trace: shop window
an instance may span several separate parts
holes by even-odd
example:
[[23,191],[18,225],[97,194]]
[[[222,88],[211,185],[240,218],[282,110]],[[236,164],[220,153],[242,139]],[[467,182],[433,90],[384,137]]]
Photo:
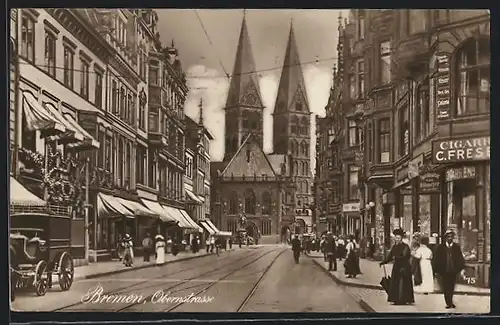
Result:
[[447,219],[447,228],[452,228],[457,230],[457,240],[460,245],[466,261],[477,261],[478,229],[476,214],[476,182],[475,167],[466,168],[460,169],[451,169],[447,171],[446,179],[447,181],[447,200],[448,204]]
[[456,96],[456,116],[479,114],[480,113],[488,113],[490,110],[490,44],[488,38],[482,38],[478,39],[474,38],[466,41],[457,53],[456,65],[456,87],[457,91]]
[[419,230],[424,236],[429,237],[431,236],[431,195],[419,195],[419,213],[418,218],[419,216],[418,222]]

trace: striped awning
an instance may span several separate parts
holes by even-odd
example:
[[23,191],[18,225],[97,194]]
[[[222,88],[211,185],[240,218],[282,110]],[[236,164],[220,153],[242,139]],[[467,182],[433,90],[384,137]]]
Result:
[[189,215],[185,210],[179,209],[179,210],[186,220],[192,225],[194,229],[198,230],[198,232],[203,232],[203,228],[200,227]]
[[48,205],[47,203],[32,193],[21,184],[13,177],[10,177],[10,205],[34,206],[38,206],[39,207]]
[[44,131],[54,131],[55,134],[62,133],[66,131],[66,129],[64,125],[50,114],[38,101],[33,95],[33,94],[27,91],[22,91],[22,100],[23,110],[26,120],[27,130],[33,131],[37,130]]
[[65,118],[52,103],[46,102],[42,104],[49,114],[66,128],[65,132],[61,134],[54,136],[58,141],[63,141],[67,143],[78,142],[84,141],[84,135],[75,128],[72,124],[68,122]]
[[176,220],[178,221],[178,226],[182,228],[189,229],[193,229],[193,226],[188,223],[188,222],[182,215],[179,211],[179,210],[173,207],[162,205],[163,209],[172,217]]
[[107,194],[99,193],[97,197],[98,216],[103,218],[108,217],[121,217],[134,218],[133,212],[128,209],[120,203],[120,201],[115,197]]
[[141,200],[146,207],[150,210],[156,213],[159,217],[161,221],[165,222],[174,223],[178,223],[178,221],[167,213],[165,209],[163,209],[161,205],[157,202],[145,199],[141,199]]
[[100,143],[81,126],[78,123],[70,114],[64,114],[64,117],[69,124],[70,124],[83,135],[84,138],[83,141],[67,145],[69,146],[67,147],[77,147],[81,148],[84,147],[88,147],[97,149],[100,148]]
[[208,225],[206,221],[200,221],[200,223],[203,227],[210,235],[214,235],[216,234],[215,230]]
[[135,215],[137,216],[154,217],[158,217],[158,215],[140,203],[133,201],[121,198],[117,198],[118,201]]
[[188,197],[193,201],[199,204],[202,204],[202,201],[191,191],[187,189],[185,189],[185,191]]
[[217,233],[221,232],[220,231],[212,222],[210,219],[205,219],[205,223],[206,221],[208,225]]

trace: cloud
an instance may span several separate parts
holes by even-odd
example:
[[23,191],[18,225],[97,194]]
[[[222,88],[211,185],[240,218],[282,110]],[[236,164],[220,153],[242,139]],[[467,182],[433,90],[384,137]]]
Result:
[[212,159],[215,161],[222,160],[224,152],[224,137],[225,123],[224,109],[225,103],[229,86],[229,82],[218,70],[208,68],[203,65],[192,65],[187,70],[188,85],[190,89],[185,104],[185,114],[196,121],[199,121],[199,107],[200,99],[203,98],[203,112],[204,124],[209,131],[213,134],[215,138],[211,143],[210,148]]

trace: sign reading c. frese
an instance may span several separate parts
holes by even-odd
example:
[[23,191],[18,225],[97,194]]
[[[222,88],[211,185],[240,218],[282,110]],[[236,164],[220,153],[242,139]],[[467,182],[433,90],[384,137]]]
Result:
[[433,163],[447,163],[458,162],[475,161],[490,160],[490,136],[485,136],[481,137],[477,137],[453,139],[435,140],[432,144],[432,155]]

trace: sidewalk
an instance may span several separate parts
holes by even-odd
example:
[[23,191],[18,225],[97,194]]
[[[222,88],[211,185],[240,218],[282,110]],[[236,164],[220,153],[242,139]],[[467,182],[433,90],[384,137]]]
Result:
[[[383,274],[383,269],[379,266],[379,262],[366,259],[360,259],[360,267],[362,274],[353,279],[345,277],[344,272],[343,260],[339,262],[337,259],[337,266],[338,264],[337,272],[331,272],[336,279],[336,281],[342,284],[358,287],[383,290],[379,284]],[[482,288],[460,284],[457,284],[455,294],[460,295],[490,296],[490,289],[486,288]],[[309,255],[315,262],[320,264],[326,268],[327,264],[323,262],[323,253],[312,252]],[[387,264],[385,267],[388,276],[390,276],[392,269],[392,264]],[[434,293],[440,293],[442,292],[436,291]]]
[[[310,256],[316,264],[324,270],[335,282],[345,285],[346,292],[356,299],[360,306],[368,312],[389,313],[469,313],[474,314],[490,312],[490,296],[486,293],[487,289],[469,287],[465,285],[457,286],[457,291],[460,290],[461,294],[455,295],[454,299],[457,309],[445,309],[445,303],[442,294],[433,294],[427,295],[419,294],[415,294],[415,304],[407,306],[394,306],[387,302],[387,294],[378,283],[383,275],[383,271],[379,267],[378,262],[368,260],[360,259],[360,267],[363,274],[359,275],[356,279],[347,279],[344,274],[343,261],[337,263],[338,265],[337,272],[328,272],[327,268],[328,266],[323,260],[322,253],[311,252]],[[386,265],[387,272],[391,271],[393,265]]]
[[[74,280],[87,279],[124,272],[156,266],[154,255],[152,255],[150,261],[151,262],[144,262],[142,256],[138,256],[134,257],[134,262],[132,267],[125,267],[122,261],[116,260],[106,261],[94,263],[91,263],[87,265],[75,267],[75,271]],[[194,259],[214,254],[216,253],[206,253],[205,250],[199,252],[195,254],[191,252],[180,252],[176,257],[171,254],[165,254],[165,264]],[[234,250],[234,249],[228,250],[227,252]],[[220,254],[224,254],[223,250]]]

